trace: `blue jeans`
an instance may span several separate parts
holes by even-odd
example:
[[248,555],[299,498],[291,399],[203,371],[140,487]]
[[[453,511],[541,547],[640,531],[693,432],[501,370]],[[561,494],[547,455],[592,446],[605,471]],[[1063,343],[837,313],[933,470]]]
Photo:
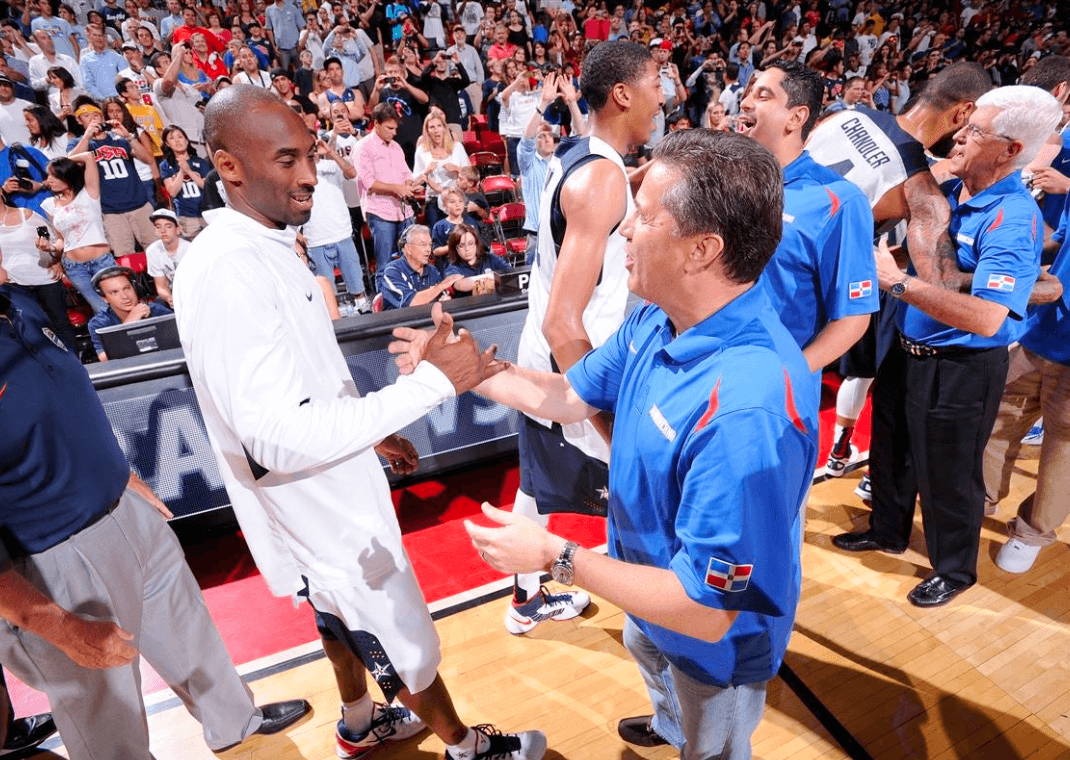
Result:
[[766,682],[738,686],[725,689],[697,681],[673,666],[629,616],[625,622],[623,643],[635,660],[644,679],[654,708],[652,729],[681,751],[681,760],[748,760],[751,756],[750,738],[760,721],[764,710]]
[[414,223],[414,219],[410,217],[401,221],[389,221],[369,213],[366,218],[372,236],[377,267],[379,271],[383,269],[397,250],[397,239],[401,232]]
[[93,309],[95,315],[108,309],[108,305],[100,295],[93,289],[92,278],[98,272],[108,267],[116,266],[116,261],[111,253],[107,253],[85,262],[75,262],[65,256],[62,261],[65,272],[71,283]]
[[345,281],[347,291],[355,295],[363,293],[365,289],[364,285],[363,272],[355,245],[351,237],[337,242],[320,246],[309,246],[308,255],[315,267],[315,274],[325,276],[333,283],[335,265],[339,268]]

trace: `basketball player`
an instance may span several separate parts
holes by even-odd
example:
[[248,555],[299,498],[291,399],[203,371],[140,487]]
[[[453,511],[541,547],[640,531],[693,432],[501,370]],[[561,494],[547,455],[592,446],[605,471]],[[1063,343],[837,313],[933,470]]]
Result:
[[[330,631],[356,654],[384,692],[386,703],[373,703],[362,676],[353,680],[365,693],[344,695],[357,714],[337,728],[344,757],[357,757],[381,744],[411,737],[426,725],[445,743],[449,760],[537,760],[545,754],[546,736],[537,731],[506,735],[485,726],[470,728],[460,720],[437,669],[440,658],[438,638],[404,548],[382,467],[372,448],[454,394],[463,393],[504,365],[493,363],[493,349],[480,355],[472,338],[444,343],[453,321],[436,312],[443,329],[437,347],[411,376],[361,399],[333,334],[325,302],[311,272],[294,253],[297,227],[309,219],[316,180],[316,139],[298,115],[269,90],[237,84],[215,95],[205,110],[205,134],[229,203],[191,246],[174,281],[176,313],[189,371],[228,493],[255,561],[275,595],[304,595]],[[387,452],[394,461],[412,457],[401,447]],[[396,697],[405,707],[389,705]]]
[[[531,274],[528,317],[519,343],[518,364],[532,370],[565,372],[592,348],[601,345],[623,322],[628,294],[624,242],[618,228],[634,205],[622,156],[648,140],[663,101],[657,68],[646,47],[626,41],[612,41],[595,46],[584,61],[579,87],[591,110],[589,131],[583,138],[563,140],[550,163],[540,205],[538,247]],[[605,515],[608,502],[609,418],[603,414],[595,419],[562,427],[547,420],[522,415],[519,434],[521,480],[513,510],[546,526],[552,511]],[[505,618],[506,629],[515,635],[529,631],[544,619],[564,620],[576,617],[590,601],[583,590],[551,595],[541,588],[539,573],[516,575],[513,599]]]

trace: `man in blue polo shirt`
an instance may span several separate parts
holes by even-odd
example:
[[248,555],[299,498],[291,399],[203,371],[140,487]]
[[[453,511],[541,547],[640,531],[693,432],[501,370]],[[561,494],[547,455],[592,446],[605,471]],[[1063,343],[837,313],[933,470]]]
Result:
[[399,238],[401,256],[390,261],[377,275],[377,289],[383,297],[382,306],[384,310],[424,305],[440,300],[449,300],[448,289],[462,276],[454,275],[443,279],[442,274],[432,262],[432,246],[430,230],[424,225],[411,225],[402,232]]
[[[571,424],[603,410],[615,412],[609,480],[608,556],[588,551],[545,531],[532,520],[484,505],[484,513],[504,527],[465,526],[484,559],[501,572],[551,571],[557,582],[579,585],[628,612],[624,638],[647,683],[655,714],[622,720],[617,729],[624,740],[642,746],[673,744],[685,758],[748,757],[750,737],[761,718],[767,681],[776,674],[786,649],[800,592],[800,508],[816,461],[817,403],[807,362],[757,280],[780,239],[783,181],[776,157],[758,143],[735,134],[688,129],[667,135],[654,152],[653,164],[620,231],[628,240],[629,289],[652,302],[635,310],[616,334],[562,375],[512,367],[479,387],[479,392],[533,415]],[[398,365],[407,372],[424,334],[400,330],[397,336],[415,341]]]
[[957,264],[970,288],[967,294],[902,273],[885,247],[877,259],[879,285],[907,304],[899,313],[900,346],[894,346],[878,373],[874,401],[871,470],[873,509],[868,530],[835,536],[833,544],[847,551],[881,550],[901,554],[907,546],[919,494],[927,547],[933,572],[908,594],[908,600],[920,608],[945,604],[976,582],[976,567],[985,493],[982,461],[984,447],[992,431],[1008,371],[1008,345],[1019,339],[1031,290],[1039,272],[1043,225],[1038,207],[1020,180],[1019,171],[1033,158],[1060,119],[1061,109],[1054,97],[1037,87],[1015,86],[994,90],[979,98],[967,124],[958,133],[948,168],[959,180],[948,186],[951,218],[948,232],[956,246]]
[[[997,554],[996,564],[1006,572],[1023,573],[1030,569],[1042,548],[1055,542],[1056,532],[1070,515],[1070,500],[1066,496],[1070,483],[1070,241],[1067,237],[1070,209],[1069,205],[1064,211],[1059,228],[1052,238],[1059,251],[1048,272],[1059,280],[1051,301],[1031,309],[1024,334],[1010,352],[1008,377],[993,432],[984,453],[986,506],[994,506],[1008,494],[1010,478],[1025,433],[1042,415],[1045,419],[1045,433],[1040,455],[1036,491],[1021,502],[1016,516],[1008,525],[1011,536]],[[1037,300],[1040,283],[1034,290],[1033,301]]]
[[871,315],[880,308],[872,250],[873,214],[861,189],[812,159],[802,147],[820,114],[824,85],[818,72],[795,61],[778,61],[759,74],[741,106],[740,130],[771,150],[784,169],[784,188],[783,238],[761,278],[783,322],[802,350],[812,371],[817,372],[843,355],[865,332]]
[[[1045,223],[1055,230],[1059,227],[1067,199],[1067,193],[1070,187],[1070,130],[1064,126],[1061,132],[1051,136],[1042,157],[1038,157],[1033,166],[1031,186],[1034,192],[1044,192],[1039,201]],[[1050,55],[1041,59],[1021,77],[1020,84],[1040,87],[1050,92],[1064,103],[1064,122],[1070,109],[1066,104],[1067,93],[1070,88],[1070,59],[1063,55]],[[1055,150],[1055,156],[1048,162],[1043,159],[1052,155]]]
[[237,674],[174,535],[160,515],[171,516],[145,484],[132,475],[85,369],[54,333],[34,298],[15,286],[6,285],[7,273],[0,267],[0,476],[0,618],[0,662],[24,683],[47,694],[67,753],[74,760],[121,760],[150,757],[146,714],[139,686],[139,649],[201,722],[208,746],[219,751],[253,734],[278,731],[309,710],[301,700],[255,707],[251,694]]

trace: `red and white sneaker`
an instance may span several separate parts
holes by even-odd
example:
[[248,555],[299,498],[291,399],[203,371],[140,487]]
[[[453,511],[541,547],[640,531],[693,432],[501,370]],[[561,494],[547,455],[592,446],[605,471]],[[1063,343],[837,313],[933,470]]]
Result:
[[402,705],[388,705],[381,703],[375,703],[373,711],[373,720],[371,726],[360,736],[353,736],[346,727],[343,720],[339,721],[336,728],[336,752],[339,757],[348,760],[364,757],[378,747],[388,742],[399,742],[419,734],[426,726],[422,720]]
[[548,593],[545,587],[540,587],[539,593],[524,603],[518,605],[515,601],[510,604],[505,617],[505,626],[510,633],[517,635],[528,632],[544,620],[552,620],[561,621],[575,618],[590,604],[590,597],[586,592],[579,590],[553,594]]

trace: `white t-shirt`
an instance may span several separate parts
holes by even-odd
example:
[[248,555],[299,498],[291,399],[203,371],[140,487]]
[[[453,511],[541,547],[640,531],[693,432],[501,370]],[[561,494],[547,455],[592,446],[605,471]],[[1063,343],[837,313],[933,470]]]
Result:
[[518,90],[511,94],[507,106],[500,93],[497,97],[502,105],[499,120],[499,132],[504,137],[521,138],[537,107],[542,93],[538,90],[523,92]]
[[196,106],[202,101],[201,93],[191,86],[178,82],[171,96],[164,95],[162,77],[153,83],[153,89],[164,123],[177,125],[185,131],[190,141],[197,143],[203,143],[203,132],[204,118],[202,113]]
[[7,146],[16,142],[28,144],[30,139],[30,134],[24,118],[24,109],[32,106],[32,103],[15,97],[8,105],[0,104],[0,135]]
[[67,206],[59,206],[55,198],[48,198],[40,204],[52,221],[53,225],[64,238],[64,248],[68,251],[99,244],[107,244],[103,226],[103,217],[100,200],[92,198],[84,187]]
[[271,85],[271,78],[269,74],[258,69],[255,76],[249,76],[245,71],[240,71],[234,75],[233,80],[234,84],[249,84],[264,89],[268,89]]
[[485,14],[481,4],[478,0],[470,0],[465,4],[461,13],[460,22],[464,27],[470,42],[479,31],[481,22]]
[[[335,151],[344,159],[355,166],[355,158],[360,138],[356,133],[348,135],[340,135],[335,139]],[[356,179],[343,179],[342,189],[346,204],[350,208],[360,207],[360,190]]]
[[176,270],[178,265],[190,247],[190,242],[179,237],[177,250],[173,254],[168,251],[162,240],[157,240],[150,244],[146,250],[147,264],[148,275],[155,277],[160,276],[166,277],[169,283],[173,282]]
[[[15,226],[7,226],[0,224],[0,249],[3,253],[3,267],[14,284],[26,286],[50,285],[54,280],[47,268],[50,256],[36,247],[38,236],[36,230],[38,226],[49,226],[46,220],[35,212],[30,212],[30,216]],[[28,210],[20,209],[20,213],[23,217]]]
[[328,158],[317,161],[317,175],[319,180],[314,190],[311,216],[302,229],[310,248],[338,242],[352,236],[352,224],[342,188],[344,177],[341,167],[332,159]]

